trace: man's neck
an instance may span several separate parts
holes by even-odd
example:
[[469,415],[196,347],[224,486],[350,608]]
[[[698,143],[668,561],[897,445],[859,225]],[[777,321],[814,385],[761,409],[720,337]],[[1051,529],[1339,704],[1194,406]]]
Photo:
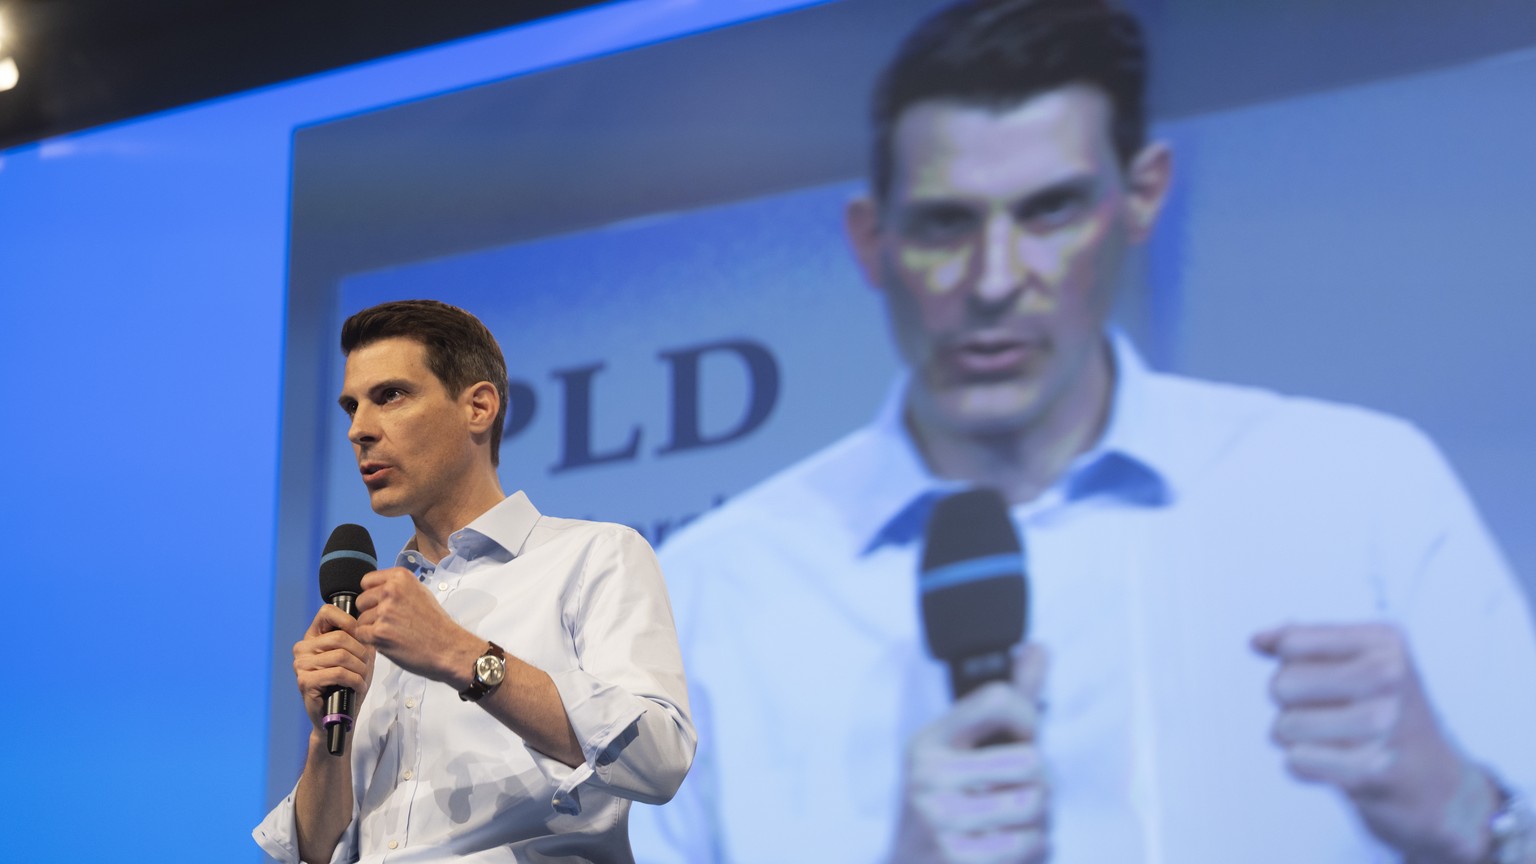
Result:
[[981,432],[958,429],[938,423],[924,422],[919,413],[908,407],[907,424],[930,470],[939,477],[999,489],[1012,504],[1034,500],[1064,474],[1076,457],[1093,447],[1101,436],[1109,416],[1115,372],[1108,344],[1088,358],[1077,378],[1030,423],[1003,430]]
[[448,543],[452,534],[463,528],[504,500],[505,496],[495,472],[491,471],[478,477],[471,483],[464,485],[452,499],[439,502],[424,513],[412,515],[415,533],[412,543],[418,552],[435,564],[449,554]]

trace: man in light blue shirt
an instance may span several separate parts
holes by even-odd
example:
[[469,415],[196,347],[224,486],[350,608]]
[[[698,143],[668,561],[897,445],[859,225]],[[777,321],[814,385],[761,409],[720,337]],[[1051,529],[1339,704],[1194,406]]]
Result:
[[[1144,137],[1144,50],[1135,20],[1095,0],[980,0],[941,10],[903,44],[875,92],[872,193],[848,206],[847,231],[866,279],[883,295],[906,372],[876,422],[731,501],[675,536],[663,551],[687,663],[701,750],[692,777],[675,803],[645,815],[641,859],[702,861],[1347,862],[1536,861],[1518,788],[1536,782],[1536,648],[1525,603],[1464,492],[1432,444],[1407,424],[1368,411],[1153,373],[1105,324],[1124,259],[1152,230],[1171,178],[1171,152]],[[972,484],[1003,491],[1029,556],[1033,628],[1012,686],[996,682],[950,704],[943,668],[923,653],[914,585],[922,526],[936,496]]]
[[[298,785],[252,833],[263,850],[281,862],[407,862],[540,860],[629,861],[627,818],[631,801],[664,802],[676,791],[691,762],[694,745],[678,648],[661,573],[646,541],[626,526],[542,516],[523,493],[503,494],[496,469],[508,387],[504,359],[490,332],[468,312],[434,301],[403,301],[371,307],[346,320],[341,345],[347,359],[340,405],[351,418],[348,434],[375,513],[410,516],[415,533],[392,567],[363,575],[356,619],[326,604],[293,650],[296,682],[314,728]],[[341,754],[330,753],[323,722],[328,691],[348,687],[357,695],[356,727]]]

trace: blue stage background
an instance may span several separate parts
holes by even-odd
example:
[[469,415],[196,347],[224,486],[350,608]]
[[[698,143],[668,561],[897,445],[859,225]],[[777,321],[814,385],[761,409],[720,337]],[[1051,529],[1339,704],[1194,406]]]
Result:
[[[7,395],[0,450],[7,458],[0,509],[17,560],[0,648],[6,657],[3,756],[14,775],[0,795],[9,860],[256,861],[248,832],[291,779],[299,742],[282,733],[299,709],[279,671],[314,598],[281,586],[314,581],[312,572],[279,572],[281,447],[315,448],[313,535],[344,517],[371,520],[337,434],[333,391],[311,405],[312,435],[283,441],[284,357],[294,337],[287,291],[295,130],[556,65],[816,4],[783,0],[676,3],[635,0],[183,110],[0,153],[0,290],[11,325],[0,345],[0,377]],[[1181,185],[1125,320],[1163,367],[1369,405],[1409,417],[1426,428],[1449,453],[1528,586],[1536,570],[1536,538],[1521,529],[1536,507],[1536,398],[1522,376],[1536,365],[1530,331],[1536,268],[1527,237],[1536,221],[1536,110],[1536,50],[1529,48],[1418,62],[1399,74],[1313,82],[1306,71],[1245,101],[1166,109],[1158,128],[1178,146]],[[647,529],[688,515],[812,449],[868,416],[893,366],[873,299],[841,256],[835,208],[859,183],[852,171],[830,181],[569,234],[490,245],[454,256],[350,275],[331,287],[327,316],[388,296],[428,293],[481,309],[506,344],[514,375],[532,384],[544,413],[509,447],[504,480],[534,490],[548,511],[622,519]],[[782,402],[758,432],[717,451],[664,457],[666,368],[657,351],[749,335],[782,359]],[[640,460],[561,475],[554,371],[605,361],[596,441],[610,448],[636,423],[646,435]],[[705,423],[729,426],[744,397],[726,361]],[[1163,80],[1184,81],[1193,63],[1174,58]],[[507,306],[493,300],[511,277],[522,292]],[[404,539],[403,526],[378,529],[381,548]],[[548,314],[534,331],[521,326],[527,308]],[[332,329],[315,353],[335,362]]]

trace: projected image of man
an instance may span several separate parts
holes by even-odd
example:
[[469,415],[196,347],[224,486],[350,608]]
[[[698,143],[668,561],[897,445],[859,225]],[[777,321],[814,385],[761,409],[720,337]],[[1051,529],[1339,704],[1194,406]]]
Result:
[[[661,860],[1320,862],[1525,860],[1525,811],[1514,793],[1536,773],[1536,652],[1525,602],[1460,485],[1433,445],[1409,424],[1368,410],[1154,373],[1107,319],[1128,257],[1151,234],[1173,179],[1173,153],[1145,135],[1145,47],[1135,19],[1097,0],[978,0],[940,10],[902,44],[874,94],[871,192],[847,207],[847,232],[862,272],[884,301],[906,373],[873,423],[757,486],[680,532],[664,548],[701,733],[697,773],[674,804],[647,816],[645,853]],[[999,489],[1018,532],[1029,578],[1029,637],[1016,650],[1011,678],[952,700],[945,668],[926,655],[916,585],[924,528],[938,500],[971,485]]]

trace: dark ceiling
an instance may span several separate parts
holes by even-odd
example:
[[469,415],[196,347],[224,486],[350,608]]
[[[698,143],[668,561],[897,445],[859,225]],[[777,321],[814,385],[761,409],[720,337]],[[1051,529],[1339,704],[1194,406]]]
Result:
[[21,75],[17,88],[0,94],[0,148],[171,108],[595,5],[601,0],[439,0],[425,3],[402,0],[27,0],[0,0],[7,36],[5,48],[15,59]]
[[[604,0],[181,0],[0,0],[9,38],[1,50],[13,53],[21,73],[18,87],[0,94],[0,149],[35,140],[213,98],[588,7]],[[1536,4],[1531,0],[1273,0],[1124,0],[1145,19],[1159,58],[1151,95],[1163,118],[1464,62],[1536,45]]]

